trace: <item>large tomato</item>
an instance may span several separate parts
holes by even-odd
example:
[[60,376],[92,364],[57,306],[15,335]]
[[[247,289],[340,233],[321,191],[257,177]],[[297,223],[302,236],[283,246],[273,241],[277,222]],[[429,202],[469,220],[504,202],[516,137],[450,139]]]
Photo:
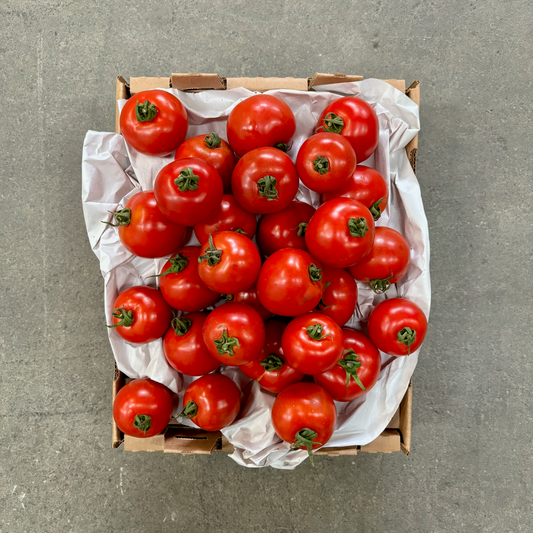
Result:
[[113,316],[113,324],[106,327],[115,329],[124,340],[134,344],[148,343],[158,339],[164,335],[168,328],[172,317],[171,309],[159,290],[148,286],[135,286],[121,292],[114,303]]
[[290,248],[285,248],[274,253],[266,260],[261,269],[257,283],[257,289],[260,302],[268,310],[275,314],[283,316],[296,316],[310,311],[316,307],[320,301],[324,290],[324,282],[322,274],[322,265],[306,251]]
[[356,167],[356,158],[354,150],[348,140],[344,137],[335,133],[326,133],[312,136],[305,141],[298,152],[296,163],[297,172],[303,184],[313,191],[321,193],[335,190],[343,186],[349,179]]
[[313,376],[315,382],[326,389],[335,401],[348,402],[360,397],[369,392],[374,386],[378,379],[381,367],[381,356],[378,350],[367,336],[358,331],[347,328],[342,328],[344,336],[344,350],[343,358],[333,367],[324,373]]
[[325,284],[325,289],[320,302],[316,309],[334,320],[339,326],[343,326],[351,317],[355,311],[358,294],[357,285],[352,276],[344,269],[339,269],[331,267],[323,267],[323,277]]
[[125,140],[139,152],[155,156],[163,156],[171,153],[182,143],[186,136],[188,127],[187,112],[179,100],[171,93],[161,90],[150,90],[140,92],[130,98],[123,107],[120,116],[120,128]]
[[240,408],[240,392],[236,384],[229,378],[221,374],[209,374],[192,382],[186,389],[183,400],[184,410],[177,416],[190,418],[199,427],[207,431],[218,431],[230,425],[238,415]]
[[282,440],[291,443],[291,449],[298,449],[303,448],[307,449],[310,459],[313,465],[312,449],[325,445],[331,437],[335,429],[337,417],[336,408],[332,398],[325,389],[314,383],[301,382],[287,387],[277,396],[272,409],[272,421],[275,431]]
[[209,289],[200,278],[198,270],[198,259],[202,251],[199,246],[186,246],[175,253],[164,265],[158,277],[161,292],[166,301],[175,309],[187,312],[199,311],[215,304],[220,299],[220,294]]
[[379,220],[388,202],[388,189],[386,181],[379,172],[369,167],[362,165],[357,165],[356,169],[348,181],[341,187],[335,191],[327,192],[322,195],[322,203],[334,198],[343,197],[347,197],[360,202],[368,208],[372,214],[375,221]]
[[192,226],[212,216],[219,209],[223,194],[223,186],[222,181],[218,173],[212,166],[201,159],[195,158],[174,160],[160,170],[156,178],[154,185],[155,198],[162,213],[173,222],[187,226]]
[[292,368],[286,363],[281,345],[282,334],[286,327],[285,323],[275,320],[271,320],[265,323],[265,327],[266,341],[257,359],[245,365],[239,367],[242,372],[248,377],[257,381],[263,389],[276,394],[282,391],[285,387],[301,381],[305,375],[301,372]]
[[339,133],[348,139],[352,146],[356,154],[357,161],[362,162],[369,158],[375,150],[378,144],[379,136],[379,123],[377,115],[372,106],[360,98],[354,97],[343,97],[333,102],[326,107],[320,116],[315,132],[324,132]]
[[259,244],[263,252],[267,255],[271,255],[276,251],[285,248],[296,248],[308,251],[305,242],[305,234],[308,222],[315,212],[315,208],[308,203],[297,201],[293,201],[290,205],[281,211],[275,213],[263,215],[260,222],[258,236]]
[[257,291],[257,286],[255,282],[254,284],[247,289],[238,293],[234,294],[229,294],[223,295],[226,302],[244,303],[249,305],[255,309],[260,315],[263,320],[267,320],[274,315],[264,307],[261,303],[258,296]]
[[208,241],[209,234],[222,231],[236,231],[244,235],[250,239],[255,235],[257,224],[255,215],[243,209],[233,195],[224,194],[218,211],[210,217],[194,226],[194,233],[199,242],[203,243]]
[[227,136],[229,143],[238,156],[242,157],[246,153],[256,148],[267,146],[272,147],[276,146],[286,151],[296,128],[295,117],[288,105],[280,99],[274,96],[261,94],[249,97],[237,104],[230,113],[227,123]]
[[280,211],[288,206],[294,198],[298,190],[299,181],[296,169],[290,157],[282,151],[275,148],[263,147],[247,153],[238,162],[233,172],[232,179],[232,191],[235,197],[242,207],[251,213],[260,214],[272,213]]
[[403,298],[391,298],[381,302],[372,310],[368,322],[368,329],[369,337],[378,349],[390,355],[399,356],[409,355],[420,347],[425,337],[427,329],[427,319],[422,309],[413,302]]
[[167,426],[172,417],[173,407],[173,401],[171,393],[165,386],[148,378],[134,379],[122,387],[117,394],[113,406],[113,417],[120,430],[127,435],[139,438],[147,438],[161,433]]
[[231,181],[231,176],[236,163],[235,156],[228,143],[222,139],[214,132],[209,135],[199,135],[185,140],[178,148],[175,155],[175,159],[194,158],[202,159],[214,167],[219,174],[223,182],[224,188],[229,188]]
[[375,224],[372,216],[367,208],[359,202],[348,198],[337,198],[329,201],[320,206],[309,222],[306,232],[306,243],[310,253],[325,265],[341,268],[349,267],[360,261],[370,252],[374,238]]
[[183,241],[187,227],[173,223],[162,214],[157,205],[153,191],[143,191],[132,196],[123,209],[113,213],[115,224],[108,222],[103,223],[119,228],[118,232],[120,240],[126,249],[135,255],[146,258],[158,258],[173,253]]
[[402,279],[407,272],[410,262],[410,250],[409,245],[403,236],[394,229],[385,227],[377,227],[375,231],[375,236],[372,248],[369,254],[361,261],[348,269],[353,277],[359,281],[369,283],[374,292],[380,294],[387,291],[391,285]]
[[296,317],[289,323],[284,331],[282,339],[282,347],[286,360],[290,366],[306,374],[313,375],[322,373],[332,367],[342,358],[343,352],[344,337],[341,329],[330,317],[318,312],[312,312]]
[[251,287],[257,278],[261,267],[261,260],[258,249],[253,242],[245,236],[233,231],[224,231],[209,235],[209,241],[203,244],[202,249],[205,253],[198,258],[199,263],[198,270],[201,279],[208,288],[221,294],[233,294],[241,292]]
[[218,307],[209,314],[203,326],[203,338],[208,350],[214,358],[229,366],[238,366],[249,363],[258,357],[265,342],[265,327],[262,319],[258,312],[249,305],[240,303],[228,303]]
[[165,356],[170,366],[176,370],[186,375],[197,376],[208,374],[220,366],[220,362],[211,356],[203,340],[202,331],[203,325],[209,313],[205,312],[192,313],[178,317],[174,317],[163,341],[163,347]]

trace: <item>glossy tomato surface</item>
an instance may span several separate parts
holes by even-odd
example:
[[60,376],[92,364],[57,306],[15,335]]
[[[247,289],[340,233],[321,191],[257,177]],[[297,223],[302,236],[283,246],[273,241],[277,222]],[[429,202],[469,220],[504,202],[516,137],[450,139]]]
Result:
[[355,311],[358,295],[357,285],[354,279],[348,271],[344,269],[339,269],[332,267],[323,267],[323,277],[325,284],[325,289],[320,302],[316,309],[334,320],[339,326],[343,326],[351,318]]
[[229,294],[223,295],[224,299],[228,302],[243,303],[249,305],[255,309],[260,315],[263,320],[267,320],[274,315],[264,307],[261,303],[258,296],[256,282],[252,286],[245,290],[235,294]]

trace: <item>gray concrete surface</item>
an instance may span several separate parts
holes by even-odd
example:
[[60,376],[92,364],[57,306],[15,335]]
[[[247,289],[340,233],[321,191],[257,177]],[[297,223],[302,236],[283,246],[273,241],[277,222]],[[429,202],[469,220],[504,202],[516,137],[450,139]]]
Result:
[[[531,355],[532,191],[531,111],[533,42],[531,30],[532,4],[528,0],[464,2],[366,0],[318,2],[170,1],[147,3],[134,0],[3,0],[0,6],[1,109],[0,118],[0,279],[2,288],[0,326],[0,531],[5,532],[308,532],[472,532],[533,532]],[[205,457],[128,454],[110,448],[110,400],[112,355],[103,326],[102,280],[86,236],[80,204],[81,144],[87,129],[112,130],[114,122],[114,76],[166,75],[173,71],[217,72],[224,75],[307,76],[319,71],[422,80],[422,125],[418,170],[431,231],[433,300],[430,328],[415,379],[412,455],[362,455],[351,458],[320,458],[314,470],[306,463],[293,472],[242,469],[226,456]]]

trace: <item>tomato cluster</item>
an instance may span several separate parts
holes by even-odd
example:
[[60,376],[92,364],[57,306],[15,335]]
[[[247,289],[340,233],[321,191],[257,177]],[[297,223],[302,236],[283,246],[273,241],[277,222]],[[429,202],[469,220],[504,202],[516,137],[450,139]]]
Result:
[[[428,324],[420,307],[403,298],[386,298],[373,309],[368,320],[368,334],[345,327],[357,308],[357,280],[382,295],[408,272],[411,247],[397,230],[374,225],[388,204],[388,187],[380,173],[358,163],[370,157],[378,143],[379,124],[372,106],[355,97],[340,98],[323,110],[314,133],[302,145],[294,163],[286,153],[297,126],[289,105],[272,95],[254,95],[235,105],[227,120],[227,142],[216,133],[186,139],[188,124],[186,111],[176,97],[165,91],[142,91],[130,99],[121,113],[121,128],[127,142],[141,153],[158,156],[176,152],[174,160],[158,171],[153,190],[136,194],[113,217],[122,245],[134,255],[150,258],[169,257],[158,274],[159,289],[143,286],[130,287],[120,293],[113,307],[111,327],[128,342],[138,344],[163,339],[164,353],[170,367],[183,374],[197,377],[184,393],[182,416],[208,431],[221,430],[239,416],[241,393],[234,381],[217,371],[222,365],[234,366],[269,393],[276,394],[271,418],[275,432],[293,448],[311,450],[325,444],[334,432],[337,414],[335,402],[348,402],[367,394],[376,383],[381,369],[381,351],[394,356],[408,355],[422,344]],[[164,430],[172,415],[173,395],[164,386],[147,378],[132,380],[119,391],[114,404],[114,420],[125,434],[146,438]],[[295,199],[300,183],[323,196],[318,209]],[[200,246],[186,243],[187,228],[192,228]]]

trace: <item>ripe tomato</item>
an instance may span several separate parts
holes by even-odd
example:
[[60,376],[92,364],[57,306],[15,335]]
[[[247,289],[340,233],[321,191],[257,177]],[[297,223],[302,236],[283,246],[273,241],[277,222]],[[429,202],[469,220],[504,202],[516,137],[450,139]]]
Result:
[[199,311],[215,304],[220,299],[220,294],[209,289],[200,278],[198,270],[198,260],[202,249],[198,246],[187,246],[177,251],[164,265],[159,276],[160,290],[167,303],[175,309],[187,312]]
[[286,363],[281,345],[282,334],[286,327],[285,323],[275,320],[269,320],[265,325],[266,341],[257,359],[245,365],[240,366],[240,370],[247,376],[252,379],[258,381],[262,388],[268,391],[276,394],[282,391],[285,387],[301,381],[305,375],[301,372],[292,368]]
[[135,255],[146,258],[158,258],[170,254],[176,250],[183,241],[186,231],[185,226],[178,225],[171,222],[162,214],[157,205],[153,191],[145,191],[136,194],[130,198],[124,209],[112,213],[116,224],[104,221],[103,223],[119,228],[118,232],[120,240],[126,249]]
[[348,402],[360,397],[369,392],[374,386],[378,379],[381,368],[381,356],[378,350],[367,336],[358,331],[347,328],[342,328],[345,340],[343,358],[333,367],[324,373],[313,376],[315,382],[324,388],[332,397],[336,401]]
[[322,265],[306,251],[290,248],[285,248],[274,253],[266,260],[261,269],[257,283],[257,289],[260,302],[268,310],[275,314],[283,316],[296,316],[310,311],[316,307],[320,301],[324,290],[324,283],[322,273]]
[[173,407],[173,401],[171,393],[165,386],[148,378],[134,379],[122,387],[116,396],[113,407],[113,417],[120,430],[127,435],[139,438],[147,438],[161,433],[167,426],[172,417]]
[[354,149],[356,156],[358,162],[362,162],[369,158],[375,150],[378,144],[379,134],[379,123],[377,115],[372,106],[360,98],[352,97],[343,97],[333,102],[326,107],[322,113],[317,123],[316,132],[324,132],[339,133],[348,139]]
[[313,135],[304,142],[297,155],[296,166],[298,174],[302,183],[315,192],[323,193],[329,191],[333,191],[343,186],[349,179],[356,167],[356,158],[354,150],[348,140],[341,135],[334,133],[325,133],[318,135]]
[[409,300],[402,298],[392,298],[380,302],[371,312],[368,322],[368,329],[369,337],[378,349],[390,355],[399,356],[409,355],[420,347],[425,337],[427,329],[427,318],[419,306]]
[[125,340],[131,343],[148,343],[158,339],[164,335],[169,326],[172,316],[171,309],[159,290],[146,286],[135,286],[121,292],[114,303],[113,316],[113,325],[107,326],[109,328],[116,328],[117,333]]
[[357,285],[352,276],[344,269],[339,269],[331,267],[324,267],[323,272],[323,277],[325,284],[325,289],[321,300],[315,309],[333,319],[339,326],[343,326],[351,317],[354,313],[358,295]]
[[264,307],[259,300],[257,292],[257,286],[255,282],[254,284],[247,289],[236,294],[229,294],[223,295],[224,299],[228,302],[242,303],[247,304],[254,308],[260,315],[263,320],[267,320],[274,315]]
[[278,212],[286,208],[293,200],[298,190],[299,181],[295,166],[289,156],[277,148],[264,147],[248,152],[240,159],[235,168],[232,177],[232,190],[235,197],[242,207],[251,213],[262,214]]
[[410,250],[409,245],[403,236],[394,229],[385,227],[377,227],[375,230],[375,236],[372,248],[370,252],[362,261],[351,267],[349,270],[353,277],[359,281],[369,283],[371,287],[376,294],[380,294],[385,292],[389,289],[391,284],[395,283],[404,277],[409,267],[410,261]]
[[340,327],[330,317],[318,312],[312,312],[295,317],[287,326],[282,336],[282,346],[285,358],[289,365],[305,374],[312,375],[322,373],[332,367],[342,358],[343,352],[344,337]]
[[306,448],[313,465],[312,449],[322,446],[328,442],[334,432],[337,418],[336,407],[329,393],[321,387],[313,383],[302,382],[287,387],[279,394],[274,402],[272,410],[272,421],[275,431],[282,440],[291,443],[291,449]]
[[241,207],[234,196],[224,193],[220,207],[217,212],[207,219],[195,225],[194,230],[195,235],[199,242],[203,243],[208,241],[209,234],[222,231],[236,231],[244,235],[250,239],[255,235],[257,224],[256,217]]
[[221,374],[209,374],[192,382],[186,389],[183,400],[184,410],[177,416],[190,418],[198,426],[207,431],[218,431],[230,425],[238,415],[240,408],[240,392],[236,384],[229,378]]
[[253,242],[245,236],[233,231],[224,231],[209,235],[209,241],[201,247],[205,254],[199,257],[198,271],[201,279],[207,287],[220,294],[235,294],[250,288],[257,278],[261,267],[261,259],[257,248]]
[[250,306],[242,303],[228,303],[218,307],[209,314],[203,326],[203,338],[208,350],[214,358],[229,366],[239,366],[250,362],[257,358],[265,342],[265,326],[258,312]]
[[334,191],[329,192],[322,194],[322,203],[334,198],[343,197],[347,197],[360,202],[368,208],[372,214],[375,221],[378,221],[388,202],[388,188],[385,179],[375,170],[369,167],[362,165],[357,165],[355,170],[345,185]]
[[261,219],[258,235],[259,245],[265,254],[270,255],[276,251],[285,248],[297,248],[307,251],[307,247],[305,243],[305,234],[308,222],[315,212],[315,208],[305,202],[293,201],[288,207],[278,212],[264,215]]
[[242,157],[246,153],[256,148],[265,146],[276,147],[287,150],[287,146],[295,132],[296,126],[294,115],[288,105],[282,100],[274,96],[261,94],[248,97],[236,105],[230,113],[227,123],[227,136],[229,143],[238,156]]
[[187,226],[192,226],[212,216],[219,209],[223,194],[223,185],[220,176],[212,166],[201,159],[195,158],[191,158],[173,161],[161,169],[156,178],[154,185],[155,198],[162,213],[173,222]]
[[163,341],[163,347],[165,356],[170,366],[183,374],[193,376],[199,376],[207,374],[211,372],[220,366],[220,362],[211,356],[203,340],[202,331],[203,325],[209,313],[207,312],[201,312],[199,313],[192,313],[178,317],[174,317]]
[[219,137],[217,133],[214,132],[207,136],[201,135],[186,139],[178,148],[175,155],[175,160],[187,158],[198,158],[205,161],[215,168],[222,180],[225,189],[229,187],[231,182],[231,176],[236,163],[235,156],[228,143]]
[[309,222],[306,233],[306,243],[310,253],[326,265],[341,268],[348,267],[360,261],[370,252],[374,238],[375,226],[373,218],[368,209],[359,202],[346,198],[337,198],[329,201],[319,207]]
[[139,92],[127,101],[120,114],[120,128],[125,140],[139,152],[155,156],[163,156],[171,153],[182,143],[186,136],[188,128],[188,119],[186,110],[178,99],[170,93],[162,90],[149,90]]

